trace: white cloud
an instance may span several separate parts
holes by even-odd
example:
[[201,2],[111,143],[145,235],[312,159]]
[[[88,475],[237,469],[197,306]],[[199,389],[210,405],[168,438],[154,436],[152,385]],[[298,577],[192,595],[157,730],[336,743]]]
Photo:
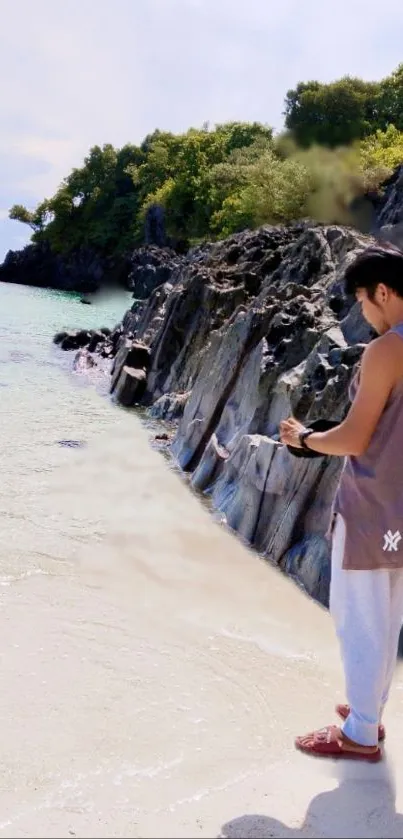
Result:
[[247,0],[114,0],[69,0],[68,4],[48,0],[2,0],[7,7],[7,25],[0,31],[0,183],[11,154],[15,160],[6,183],[14,176],[13,202],[28,198],[33,203],[52,192],[74,164],[78,166],[91,145],[111,142],[116,145],[139,141],[155,127],[182,130],[191,125],[235,119],[257,119],[281,128],[284,94],[300,80],[318,78],[325,81],[348,73],[377,79],[390,72],[402,59],[400,36],[403,28],[403,5],[400,0],[386,0],[374,7],[365,0],[339,0],[338,5],[320,0]]

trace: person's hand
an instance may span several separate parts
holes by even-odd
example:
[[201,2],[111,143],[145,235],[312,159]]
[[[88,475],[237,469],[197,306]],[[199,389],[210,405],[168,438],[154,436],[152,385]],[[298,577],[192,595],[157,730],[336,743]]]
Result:
[[302,448],[299,439],[299,435],[305,430],[307,430],[305,426],[293,417],[289,417],[289,418],[280,422],[280,439],[283,444],[292,446],[296,448]]

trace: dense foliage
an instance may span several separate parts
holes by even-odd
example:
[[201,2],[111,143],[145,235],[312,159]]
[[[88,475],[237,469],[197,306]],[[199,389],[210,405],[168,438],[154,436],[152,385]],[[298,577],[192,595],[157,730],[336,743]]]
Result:
[[312,81],[300,83],[294,90],[288,91],[285,103],[285,119],[287,129],[291,131],[299,145],[306,146],[316,143],[333,147],[348,144],[356,140],[361,139],[379,130],[385,131],[390,124],[403,131],[403,63],[389,76],[379,82],[366,82],[358,78],[347,77],[329,84]]
[[301,83],[286,96],[286,132],[275,138],[269,127],[256,123],[232,123],[190,130],[181,135],[158,131],[146,137],[141,146],[127,145],[118,150],[109,144],[91,149],[81,168],[75,168],[63,182],[53,197],[44,201],[32,212],[20,204],[10,209],[10,217],[32,226],[34,242],[47,242],[54,252],[65,253],[82,246],[90,246],[102,254],[120,255],[143,242],[146,211],[154,204],[164,206],[168,233],[174,240],[196,240],[222,236],[267,222],[284,223],[306,216],[329,222],[348,221],[348,205],[354,197],[378,186],[403,160],[403,68],[402,64],[391,76],[380,82],[366,82],[348,77],[330,84],[315,82]]
[[215,186],[215,174],[216,167],[257,143],[272,145],[272,130],[259,124],[232,123],[217,126],[211,131],[207,125],[200,130],[192,129],[182,135],[156,131],[145,139],[141,146],[127,145],[118,151],[109,144],[92,148],[82,167],[73,169],[52,198],[41,203],[32,213],[19,204],[10,210],[10,217],[28,224],[33,228],[33,240],[37,242],[47,241],[55,252],[67,252],[82,245],[93,247],[109,254],[120,253],[142,242],[145,212],[152,203],[160,203],[166,208],[169,234],[176,238],[201,238],[208,233],[211,217],[220,205],[220,186]]

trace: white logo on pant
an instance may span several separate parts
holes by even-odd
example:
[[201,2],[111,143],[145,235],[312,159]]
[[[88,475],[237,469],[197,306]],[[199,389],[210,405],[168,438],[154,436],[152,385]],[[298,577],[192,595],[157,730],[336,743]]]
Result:
[[389,551],[389,552],[398,550],[398,544],[403,537],[398,529],[393,535],[390,529],[388,532],[384,534],[384,538],[385,542],[383,547],[383,551]]

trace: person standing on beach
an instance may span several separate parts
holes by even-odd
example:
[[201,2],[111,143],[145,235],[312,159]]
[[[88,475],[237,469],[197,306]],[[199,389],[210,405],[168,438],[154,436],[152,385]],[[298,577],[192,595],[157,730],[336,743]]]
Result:
[[345,277],[346,295],[355,295],[365,319],[379,336],[365,348],[359,370],[351,382],[349,395],[352,402],[348,415],[337,427],[322,433],[313,432],[292,417],[280,423],[280,439],[284,444],[311,449],[319,453],[342,456],[346,458],[332,510],[329,534],[332,540],[330,607],[340,644],[345,676],[348,705],[336,705],[336,712],[343,721],[341,727],[332,725],[296,738],[295,745],[306,754],[364,760],[374,762],[383,758],[379,743],[385,736],[382,718],[395,668],[399,636],[403,617],[403,253],[394,248],[374,246],[363,251],[347,269]]

